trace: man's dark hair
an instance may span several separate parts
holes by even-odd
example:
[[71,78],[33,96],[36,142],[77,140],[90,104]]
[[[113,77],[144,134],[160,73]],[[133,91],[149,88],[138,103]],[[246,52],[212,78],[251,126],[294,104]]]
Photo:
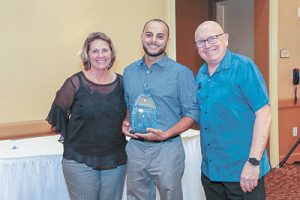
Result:
[[167,28],[167,36],[169,39],[169,28],[168,24],[164,21],[160,19],[152,19],[148,21],[147,21],[144,26],[143,29],[143,33],[147,24],[154,21],[157,22],[163,23]]

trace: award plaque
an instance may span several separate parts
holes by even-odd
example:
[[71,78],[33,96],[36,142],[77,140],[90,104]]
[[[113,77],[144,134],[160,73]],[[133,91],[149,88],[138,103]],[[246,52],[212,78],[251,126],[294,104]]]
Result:
[[140,95],[139,95],[134,104],[131,115],[130,114],[132,132],[135,133],[147,133],[146,129],[149,128],[157,128],[157,112],[155,103],[151,95],[149,94],[142,94]]

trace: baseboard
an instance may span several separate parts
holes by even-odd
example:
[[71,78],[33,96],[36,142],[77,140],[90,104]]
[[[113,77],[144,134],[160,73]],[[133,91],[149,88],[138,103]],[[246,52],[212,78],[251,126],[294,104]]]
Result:
[[[294,152],[296,153],[292,153],[289,158],[286,162],[286,163],[293,164],[295,162],[300,161],[300,153]],[[282,161],[285,157],[287,155],[280,155],[280,161]]]

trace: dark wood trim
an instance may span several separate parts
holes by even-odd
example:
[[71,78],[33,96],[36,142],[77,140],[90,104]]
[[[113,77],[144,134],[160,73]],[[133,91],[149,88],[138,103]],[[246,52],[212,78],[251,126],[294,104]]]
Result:
[[290,98],[288,99],[279,99],[278,102],[278,107],[279,111],[281,109],[288,109],[299,108],[300,106],[300,102],[297,102],[296,106],[294,103],[294,99]]

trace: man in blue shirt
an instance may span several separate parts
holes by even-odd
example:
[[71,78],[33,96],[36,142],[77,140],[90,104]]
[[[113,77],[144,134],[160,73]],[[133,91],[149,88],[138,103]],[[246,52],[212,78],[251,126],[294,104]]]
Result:
[[220,25],[212,21],[206,21],[199,25],[195,33],[195,42],[199,54],[205,61],[197,74],[196,81],[198,85],[197,96],[200,112],[202,162],[202,175],[201,180],[208,200],[235,199],[249,199],[254,200],[265,199],[265,190],[263,177],[269,172],[270,168],[265,148],[269,135],[271,120],[271,115],[268,96],[266,86],[262,76],[254,62],[249,58],[232,52],[227,48],[229,35],[223,31]]
[[[186,67],[176,62],[168,57],[165,52],[166,47],[169,40],[169,29],[167,24],[163,21],[159,19],[153,19],[145,23],[141,39],[145,55],[143,58],[129,65],[124,72],[124,81],[125,97],[128,110],[127,115],[122,128],[124,135],[131,137],[126,147],[126,152],[128,157],[127,166],[127,200],[155,200],[156,191],[155,186],[157,187],[161,198],[165,200],[183,200],[181,181],[184,169],[185,156],[180,134],[192,126],[198,119],[199,112],[197,104],[196,95],[197,87],[193,73]],[[150,94],[155,103],[157,114],[157,128],[147,127],[147,133],[134,133],[130,132],[130,118],[136,99],[142,94]]]

